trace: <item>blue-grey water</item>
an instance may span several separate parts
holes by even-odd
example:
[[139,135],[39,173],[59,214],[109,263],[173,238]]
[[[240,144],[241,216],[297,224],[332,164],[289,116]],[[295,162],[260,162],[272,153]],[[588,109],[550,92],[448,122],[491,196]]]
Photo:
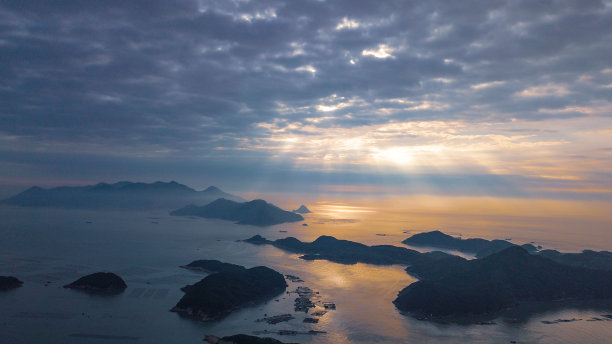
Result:
[[[398,266],[383,267],[364,264],[344,265],[322,261],[308,262],[270,246],[256,246],[237,241],[258,233],[271,239],[292,236],[311,241],[317,231],[325,230],[331,236],[338,227],[338,237],[369,243],[388,243],[397,245],[406,236],[398,224],[393,235],[373,235],[380,231],[391,232],[391,226],[381,229],[375,228],[350,235],[351,226],[359,229],[358,220],[308,217],[309,226],[290,224],[262,228],[238,225],[223,221],[168,216],[166,212],[134,212],[0,207],[0,275],[13,275],[26,282],[22,288],[0,293],[0,343],[200,343],[206,334],[226,335],[288,329],[300,331],[319,330],[326,334],[286,336],[266,334],[286,342],[317,343],[511,343],[609,343],[612,337],[612,321],[594,321],[602,318],[603,310],[575,309],[550,311],[534,315],[526,322],[497,319],[495,325],[454,325],[425,322],[400,314],[391,302],[402,288],[415,281]],[[282,273],[299,275],[305,283],[289,283],[289,291],[301,284],[320,292],[315,302],[334,301],[338,308],[320,317],[319,324],[302,323],[306,314],[293,312],[294,294],[282,294],[266,303],[243,309],[219,321],[206,323],[183,318],[169,311],[183,295],[179,287],[196,282],[206,275],[177,267],[197,259],[214,259],[246,266],[266,265]],[[114,296],[99,296],[61,288],[80,276],[97,271],[111,271],[123,276],[129,287],[124,293]],[[263,317],[282,313],[293,313],[296,319],[274,325],[254,321]],[[582,319],[573,322],[544,324],[543,320],[568,319]]]

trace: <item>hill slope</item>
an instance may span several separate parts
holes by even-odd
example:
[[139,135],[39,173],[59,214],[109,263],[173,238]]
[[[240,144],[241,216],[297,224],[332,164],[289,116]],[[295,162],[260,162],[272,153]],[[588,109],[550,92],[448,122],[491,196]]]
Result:
[[494,313],[523,301],[550,301],[566,299],[612,299],[612,291],[609,287],[612,283],[612,272],[574,267],[560,264],[543,257],[530,254],[521,247],[514,246],[484,258],[463,262],[460,269],[452,273],[447,272],[443,277],[415,282],[402,290],[394,302],[398,309],[436,316]]
[[[474,253],[477,257],[481,258],[515,245],[509,241],[501,240],[489,240],[478,238],[472,238],[468,239],[456,238],[439,231],[432,231],[430,232],[418,233],[402,241],[403,244],[419,247],[429,247],[453,250],[469,253]],[[538,251],[533,245],[527,244],[522,247],[530,252]]]
[[266,297],[277,295],[285,290],[287,286],[283,275],[267,267],[260,266],[249,269],[239,269],[211,274],[193,285],[186,289],[186,293],[171,311],[205,320],[213,320],[218,319],[237,309]]

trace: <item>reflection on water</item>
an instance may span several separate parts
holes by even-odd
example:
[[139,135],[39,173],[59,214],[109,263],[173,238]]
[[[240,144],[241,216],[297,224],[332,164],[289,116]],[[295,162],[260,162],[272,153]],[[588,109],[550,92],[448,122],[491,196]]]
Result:
[[410,235],[425,231],[438,230],[465,238],[474,237],[489,239],[509,239],[518,244],[534,242],[544,247],[564,251],[578,251],[583,249],[612,250],[612,233],[609,229],[612,224],[612,215],[609,211],[611,204],[604,202],[586,202],[520,199],[503,199],[483,197],[453,197],[411,196],[374,199],[361,199],[350,202],[344,201],[314,200],[307,205],[313,213],[305,216],[310,231],[301,238],[311,240],[321,235],[332,233],[339,238],[359,241],[370,244],[396,244]]
[[[498,211],[488,215],[478,215],[467,207],[464,214],[451,214],[446,207],[407,206],[402,202],[359,204],[326,201],[307,205],[314,213],[306,216],[307,228],[299,223],[263,228],[237,225],[223,221],[172,217],[162,212],[153,213],[101,212],[79,210],[33,209],[0,207],[0,274],[15,275],[26,282],[23,288],[0,294],[0,343],[101,343],[131,341],[146,343],[200,343],[205,334],[227,335],[267,330],[327,331],[321,335],[274,336],[286,342],[317,343],[345,342],[368,343],[456,343],[459,337],[463,343],[507,343],[514,339],[520,343],[607,343],[612,333],[612,322],[585,320],[602,316],[602,310],[548,310],[531,318],[525,323],[496,320],[497,325],[468,326],[422,322],[400,314],[391,302],[402,288],[414,281],[400,266],[382,267],[364,264],[344,265],[323,261],[306,261],[270,246],[256,246],[237,241],[258,233],[270,239],[293,236],[303,240],[313,240],[322,234],[373,244],[399,244],[409,234],[404,232],[437,229],[488,238],[511,238],[516,242],[534,240],[546,244],[578,249],[588,243],[594,247],[610,247],[609,233],[600,233],[605,217],[586,219],[595,226],[582,226],[585,237],[575,242],[563,240],[574,237],[566,226],[547,225],[545,220],[555,214],[550,209],[539,217],[519,217]],[[219,322],[205,323],[182,318],[168,311],[183,296],[179,288],[203,278],[205,274],[177,268],[195,259],[215,259],[247,266],[266,265],[283,273],[301,276],[303,283],[289,282],[289,291],[303,285],[318,291],[320,300],[334,302],[338,308],[320,317],[319,324],[302,323],[307,314],[295,314],[296,319],[273,325],[253,321],[268,315],[293,313],[294,294],[280,294],[272,301],[238,311]],[[60,288],[78,277],[95,271],[111,271],[119,273],[128,282],[128,289],[122,294],[111,297],[99,297]],[[545,324],[542,320],[581,318],[576,322]],[[575,222],[582,221],[580,210],[571,213]],[[605,239],[590,242],[588,236]]]

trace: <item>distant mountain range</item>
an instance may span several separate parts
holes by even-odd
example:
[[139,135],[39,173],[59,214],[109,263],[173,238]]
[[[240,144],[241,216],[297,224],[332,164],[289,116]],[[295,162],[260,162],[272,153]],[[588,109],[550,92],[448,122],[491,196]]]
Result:
[[246,224],[260,226],[267,226],[290,222],[296,222],[304,220],[302,216],[282,209],[263,200],[256,200],[241,203],[222,198],[203,206],[190,205],[171,212],[170,214],[176,216],[197,216],[207,218],[213,218],[234,221],[240,224]]
[[132,209],[144,208],[142,209],[160,208],[171,209],[190,204],[205,205],[217,199],[222,198],[239,202],[245,202],[242,198],[225,192],[213,186],[201,191],[197,191],[175,181],[147,183],[122,181],[113,184],[101,183],[93,185],[74,187],[65,186],[46,189],[36,186],[32,187],[21,193],[7,199],[0,201],[0,204],[35,207],[97,208]]

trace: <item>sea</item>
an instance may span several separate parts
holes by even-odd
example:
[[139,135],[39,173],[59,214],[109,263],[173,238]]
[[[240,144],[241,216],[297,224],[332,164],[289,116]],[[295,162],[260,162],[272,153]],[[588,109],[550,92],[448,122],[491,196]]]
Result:
[[[221,220],[170,216],[167,210],[142,211],[35,208],[0,206],[0,275],[13,275],[24,281],[23,287],[0,293],[0,343],[201,343],[206,335],[226,336],[241,333],[275,338],[290,343],[608,343],[612,340],[612,321],[606,317],[612,310],[586,306],[552,307],[515,317],[500,317],[484,323],[449,323],[419,320],[398,311],[392,303],[398,292],[417,280],[404,272],[404,266],[346,265],[325,261],[306,261],[274,247],[253,245],[240,241],[257,234],[272,240],[292,236],[308,242],[323,234],[364,243],[401,245],[402,240],[415,233],[437,229],[456,236],[506,239],[519,244],[530,242],[548,248],[574,253],[583,249],[612,250],[611,220],[605,206],[599,203],[569,202],[474,199],[437,200],[433,198],[348,200],[338,199],[309,199],[307,205],[312,211],[303,222],[264,227],[241,225]],[[249,267],[264,265],[283,273],[300,277],[304,282],[288,282],[287,292],[266,301],[241,309],[218,321],[204,322],[180,316],[170,310],[182,296],[181,287],[201,280],[207,273],[186,270],[179,267],[197,259],[213,259]],[[62,287],[84,275],[99,271],[111,271],[123,277],[129,287],[119,295],[94,295]],[[313,300],[318,307],[311,311],[324,310],[323,302],[333,302],[337,307],[320,316],[317,324],[302,322],[309,314],[294,311],[295,290],[300,286],[309,287],[316,293]],[[295,318],[272,325],[257,319],[288,313]],[[298,332],[290,335],[279,334],[286,330]]]

